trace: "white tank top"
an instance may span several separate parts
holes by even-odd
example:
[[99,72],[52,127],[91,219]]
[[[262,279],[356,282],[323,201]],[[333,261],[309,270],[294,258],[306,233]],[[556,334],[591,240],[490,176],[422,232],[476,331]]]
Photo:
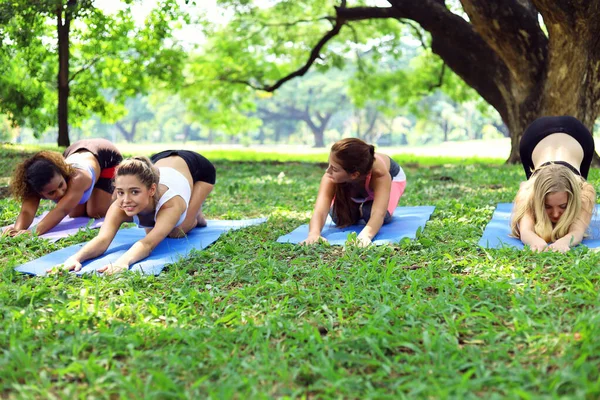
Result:
[[[186,209],[182,214],[176,225],[177,226],[181,225],[185,219],[191,195],[191,188],[188,181],[185,176],[175,169],[168,167],[159,167],[159,172],[160,176],[159,183],[167,187],[168,189],[160,198],[156,206],[154,218],[154,223],[155,223],[157,215],[162,205],[174,197],[179,196],[185,201]],[[141,225],[138,216],[134,214],[133,218],[134,222],[140,227],[152,227],[155,225],[149,226]]]

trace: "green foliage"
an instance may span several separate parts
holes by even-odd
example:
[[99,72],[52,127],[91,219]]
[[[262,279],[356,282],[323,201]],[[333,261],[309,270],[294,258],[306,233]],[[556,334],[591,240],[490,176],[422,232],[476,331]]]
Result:
[[[346,121],[336,127],[339,136],[348,134],[347,129],[338,128],[342,125],[356,125],[355,133],[369,139],[391,134],[391,128],[399,116],[407,120],[423,120],[440,113],[429,107],[424,107],[431,96],[438,101],[440,91],[458,114],[462,114],[461,104],[475,104],[478,111],[489,119],[499,120],[498,115],[469,87],[448,68],[444,66],[442,60],[432,53],[429,33],[407,20],[375,19],[349,22],[323,49],[307,74],[287,82],[271,97],[263,95],[258,90],[269,86],[303,66],[319,40],[333,27],[335,12],[333,7],[341,5],[336,1],[277,1],[269,2],[226,0],[217,2],[226,16],[224,22],[202,24],[207,41],[202,47],[201,54],[194,57],[186,74],[187,86],[184,96],[191,112],[199,117],[197,121],[212,128],[247,135],[250,127],[255,128],[262,122],[255,119],[255,106],[266,107],[275,112],[281,112],[283,104],[293,103],[298,108],[305,103],[302,93],[309,93],[314,86],[322,87],[323,99],[312,97],[314,109],[327,109],[326,99],[333,104],[337,94],[344,93],[355,107],[339,104],[335,118]],[[366,133],[354,119],[368,121],[376,113],[375,133]],[[373,3],[361,1],[347,1],[347,7],[354,7]],[[460,5],[450,1],[449,7],[460,9]],[[259,112],[263,125],[267,121]],[[334,79],[339,87],[333,89]],[[332,133],[328,137],[333,140],[336,135]],[[436,141],[444,136],[436,134]]]
[[[63,10],[63,19],[68,13],[72,18],[70,34],[70,103],[69,124],[76,127],[93,114],[100,115],[106,120],[113,121],[123,116],[124,110],[122,106],[127,99],[162,85],[174,90],[181,86],[183,79],[182,70],[187,55],[172,37],[173,29],[190,20],[181,10],[176,0],[160,0],[147,16],[143,26],[136,26],[132,13],[132,1],[125,2],[124,8],[113,15],[106,14],[96,6],[94,0],[76,1],[74,7],[61,0],[58,4]],[[0,112],[6,113],[16,124],[28,126],[35,129],[38,136],[45,128],[55,124],[57,99],[56,82],[58,69],[56,21],[57,1],[14,2],[0,10],[8,22],[7,28],[1,29],[3,44],[0,54]]]
[[[37,238],[17,238],[0,241],[0,347],[0,388],[6,398],[90,398],[94,397],[155,398],[481,398],[597,398],[599,394],[600,260],[597,254],[580,247],[566,254],[537,254],[509,249],[483,250],[476,244],[498,201],[512,201],[524,172],[518,167],[497,164],[456,162],[429,166],[400,159],[410,182],[400,204],[409,205],[435,204],[436,211],[416,240],[365,249],[331,247],[325,244],[309,248],[275,243],[277,237],[308,221],[315,199],[322,167],[305,163],[242,163],[216,158],[218,182],[205,207],[209,218],[270,217],[266,224],[225,234],[214,245],[168,267],[159,277],[128,274],[116,277],[63,275],[35,279],[15,273],[13,266],[96,234],[86,231],[79,236],[53,245]],[[14,216],[17,208],[13,201],[0,199],[0,222]],[[0,160],[15,159],[16,152],[3,150]],[[600,184],[598,171],[590,171],[590,183]]]

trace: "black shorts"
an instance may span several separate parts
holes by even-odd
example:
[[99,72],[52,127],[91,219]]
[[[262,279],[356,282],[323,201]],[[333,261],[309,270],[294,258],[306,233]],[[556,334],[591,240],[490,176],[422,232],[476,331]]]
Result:
[[92,153],[98,161],[100,168],[100,175],[94,187],[112,194],[114,190],[113,181],[116,172],[116,168],[123,158],[120,152],[114,144],[106,139],[98,138],[94,139],[86,139],[75,142],[64,151],[63,156],[65,158],[74,153],[84,151]]
[[215,168],[211,162],[201,155],[195,152],[186,150],[166,150],[155,154],[150,157],[151,161],[155,163],[160,160],[172,156],[179,156],[185,161],[190,171],[194,183],[199,181],[208,183],[214,185],[216,180],[216,172]]
[[538,118],[528,126],[523,135],[520,142],[520,157],[528,180],[534,169],[532,158],[532,153],[539,142],[548,136],[555,133],[565,133],[577,140],[581,146],[584,154],[583,160],[579,168],[582,177],[586,179],[589,171],[595,150],[594,140],[590,132],[580,121],[573,117],[569,116],[551,116]]

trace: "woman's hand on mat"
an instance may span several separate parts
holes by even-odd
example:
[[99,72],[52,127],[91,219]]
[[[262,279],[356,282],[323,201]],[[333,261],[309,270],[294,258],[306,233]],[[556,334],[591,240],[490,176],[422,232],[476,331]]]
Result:
[[570,250],[570,238],[566,240],[565,239],[567,238],[563,237],[548,246],[548,249],[557,252],[565,253]]
[[309,235],[306,239],[299,243],[302,245],[309,245],[314,244],[320,242],[327,242],[327,239],[319,235]]
[[61,271],[80,271],[82,267],[82,264],[77,260],[72,258],[68,258],[64,263],[56,265],[46,271],[46,272],[51,273],[58,273]]
[[120,264],[115,262],[115,263],[108,264],[98,269],[98,272],[104,273],[108,275],[110,275],[118,273],[125,271],[129,269],[129,265],[125,264]]
[[359,234],[356,239],[356,245],[359,247],[367,247],[372,244],[372,240],[368,236],[360,234]]
[[31,234],[32,232],[28,230],[18,230],[14,228],[14,224],[10,226],[3,229],[2,236],[8,236],[13,237],[20,236],[24,234]]
[[548,250],[548,243],[546,243],[543,239],[538,237],[533,243],[529,243],[529,245],[530,249],[534,252],[543,252]]
[[530,247],[533,252],[543,252],[548,250],[548,245],[547,243],[541,244],[536,244],[538,243],[530,245]]
[[2,230],[1,235],[4,236],[14,236],[14,233],[18,232],[14,227],[14,225],[9,225],[11,226],[4,227]]

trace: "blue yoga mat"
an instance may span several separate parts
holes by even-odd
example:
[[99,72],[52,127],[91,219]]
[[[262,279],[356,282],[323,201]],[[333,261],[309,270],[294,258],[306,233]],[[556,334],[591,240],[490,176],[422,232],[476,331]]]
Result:
[[[202,250],[217,240],[221,234],[228,231],[259,224],[265,222],[266,218],[243,220],[208,220],[206,227],[192,229],[185,238],[175,239],[167,238],[160,243],[148,257],[130,266],[130,270],[148,274],[158,275],[166,265],[185,257],[193,250]],[[145,237],[145,230],[141,228],[120,229],[107,250],[102,256],[82,263],[83,268],[75,274],[79,274],[92,272],[111,262],[115,261],[123,254],[137,241]],[[65,261],[70,256],[76,253],[85,243],[67,247],[21,265],[14,268],[20,272],[36,275],[47,275],[46,270]]]
[[[510,237],[510,221],[513,203],[499,203],[479,242],[479,245],[486,248],[491,248],[512,247],[520,249],[524,249],[524,245],[519,238]],[[600,206],[596,204],[596,210],[587,233],[590,235],[582,240],[582,244],[590,248],[600,247],[600,221],[599,216]]]
[[[433,212],[436,206],[416,206],[414,207],[399,207],[395,209],[392,221],[382,226],[380,230],[373,240],[373,244],[378,245],[400,242],[404,238],[408,238],[412,239],[416,238],[416,234],[419,227],[423,228]],[[328,216],[321,234],[332,245],[345,245],[349,234],[353,232],[360,233],[365,224],[359,224],[343,228],[336,227],[329,216]],[[290,233],[282,236],[278,238],[277,242],[282,243],[292,243],[296,244],[306,239],[308,235],[308,223],[299,227]]]

